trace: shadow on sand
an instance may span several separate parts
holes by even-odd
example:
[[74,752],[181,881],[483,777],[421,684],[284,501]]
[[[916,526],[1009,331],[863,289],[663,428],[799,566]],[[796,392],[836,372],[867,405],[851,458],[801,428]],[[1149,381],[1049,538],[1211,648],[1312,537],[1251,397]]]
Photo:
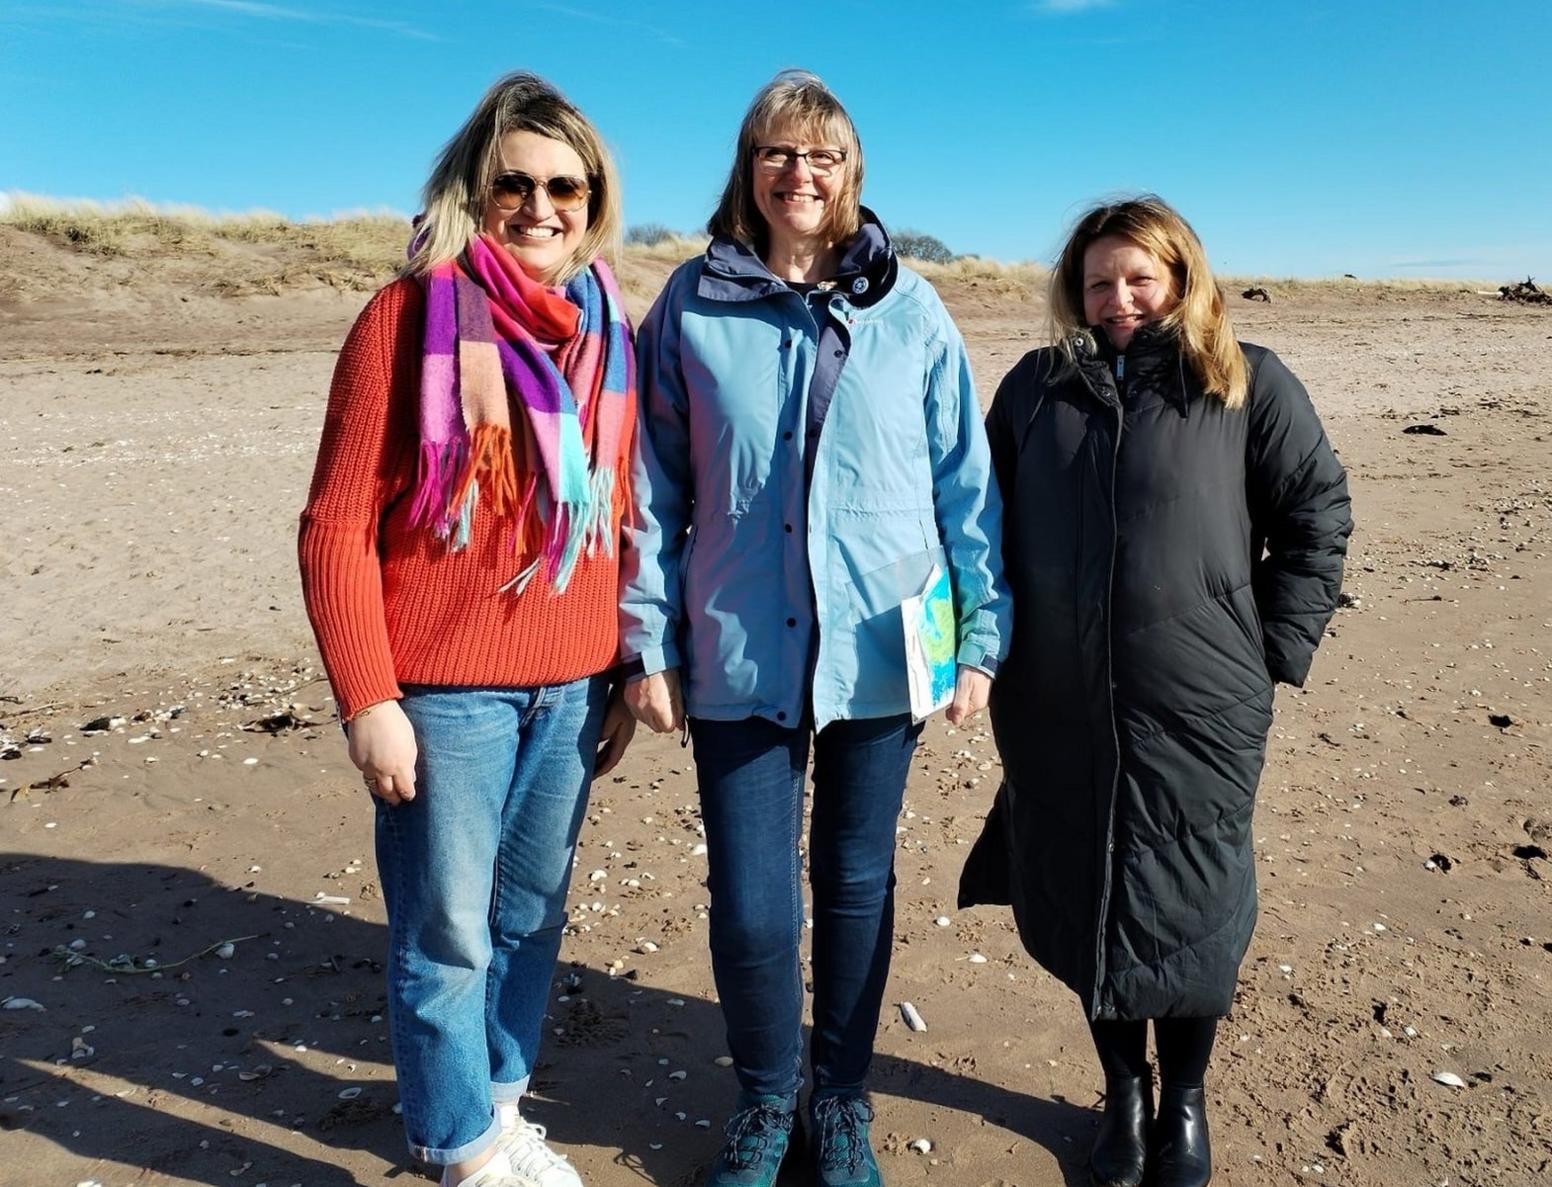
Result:
[[[418,1182],[397,1118],[382,985],[383,926],[310,904],[217,884],[198,871],[177,867],[98,863],[0,853],[0,900],[10,904],[0,998],[31,998],[47,1008],[0,1011],[0,1129],[35,1134],[79,1156],[218,1187],[239,1183],[316,1187],[382,1181]],[[580,974],[582,986],[551,1002],[551,1028],[533,1086],[539,1098],[532,1111],[560,1149],[616,1148],[615,1170],[594,1184],[639,1182],[685,1187],[698,1183],[717,1147],[733,1081],[712,1062],[725,1049],[718,1006],[563,963],[557,975]],[[971,1115],[1054,1153],[1068,1187],[1088,1183],[1083,1157],[1096,1115],[1069,1102],[1031,1097],[924,1063],[881,1055],[874,1059],[874,1090]],[[87,963],[65,970],[54,950],[74,943],[82,954],[109,960],[121,952],[160,960],[161,975],[105,972]],[[359,1179],[330,1155],[339,1150],[363,1151],[387,1165]],[[221,940],[246,936],[229,960],[209,955],[173,965]],[[886,1115],[875,1126],[875,1143],[888,1131]]]

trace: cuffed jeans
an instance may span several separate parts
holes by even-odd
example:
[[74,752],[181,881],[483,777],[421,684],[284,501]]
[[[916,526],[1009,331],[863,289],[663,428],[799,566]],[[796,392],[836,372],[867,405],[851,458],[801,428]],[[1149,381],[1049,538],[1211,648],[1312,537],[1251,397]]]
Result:
[[574,847],[586,805],[607,694],[607,681],[594,676],[562,685],[525,688],[406,687],[402,705],[418,740],[417,795],[398,807],[377,802],[376,849],[389,921],[388,992],[392,1042],[406,1135],[415,1156],[444,1165],[471,1157],[493,1142],[499,1130],[493,1103],[519,1099],[532,1071],[562,933]]
[[[799,951],[804,922],[799,850],[804,786],[811,736],[807,728],[789,729],[756,717],[735,721],[692,720],[691,728],[708,850],[711,958],[736,1073],[743,1091],[752,1096],[780,1096],[794,1104],[801,1084],[803,991]],[[809,871],[813,902],[813,1027],[811,1061],[815,1093],[858,1093],[867,1077],[892,945],[895,832],[909,766],[922,727],[901,717],[832,722],[814,737],[813,807],[809,842]]]

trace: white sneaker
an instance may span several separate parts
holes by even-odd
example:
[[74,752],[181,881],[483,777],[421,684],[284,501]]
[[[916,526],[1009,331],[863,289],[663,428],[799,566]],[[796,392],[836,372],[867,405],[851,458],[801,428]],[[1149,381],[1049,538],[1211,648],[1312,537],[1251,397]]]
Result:
[[516,1177],[504,1152],[498,1147],[488,1161],[478,1170],[466,1177],[456,1180],[450,1179],[451,1171],[445,1171],[440,1181],[440,1187],[528,1187],[527,1181]]
[[515,1102],[497,1104],[497,1116],[501,1125],[501,1132],[497,1140],[498,1151],[505,1156],[510,1166],[513,1184],[522,1187],[584,1187],[581,1178],[566,1158],[558,1154],[546,1143],[546,1128],[523,1119]]

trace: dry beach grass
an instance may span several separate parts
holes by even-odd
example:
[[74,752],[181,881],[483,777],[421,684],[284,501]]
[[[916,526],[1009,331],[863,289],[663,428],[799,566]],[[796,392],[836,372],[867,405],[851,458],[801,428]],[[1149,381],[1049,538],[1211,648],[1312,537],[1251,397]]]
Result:
[[[0,492],[8,527],[0,561],[0,779],[0,1000],[0,1185],[409,1184],[382,1015],[383,916],[367,805],[346,761],[296,591],[293,544],[333,356],[365,293],[397,266],[404,227],[395,220],[300,225],[137,212],[16,212],[0,214]],[[1242,336],[1275,347],[1307,382],[1352,475],[1356,518],[1347,593],[1306,690],[1281,690],[1256,832],[1263,915],[1209,1082],[1221,1184],[1530,1187],[1552,1174],[1552,827],[1549,785],[1552,310],[1505,305],[1462,285],[1263,281],[1272,303],[1232,302]],[[957,871],[997,782],[998,761],[984,725],[958,732],[930,725],[900,823],[898,941],[876,1068],[877,1135],[890,1184],[998,1187],[1084,1184],[1099,1077],[1075,1002],[1024,956],[1003,911],[952,912]],[[619,771],[597,787],[583,840],[535,1113],[594,1186],[697,1183],[732,1090],[707,962],[704,875],[690,758],[672,740],[641,737]],[[984,397],[1040,332],[1039,271],[968,263],[929,270],[966,336]],[[638,316],[693,241],[628,252],[619,270]],[[927,1018],[923,1034],[899,1021],[902,1000]]]

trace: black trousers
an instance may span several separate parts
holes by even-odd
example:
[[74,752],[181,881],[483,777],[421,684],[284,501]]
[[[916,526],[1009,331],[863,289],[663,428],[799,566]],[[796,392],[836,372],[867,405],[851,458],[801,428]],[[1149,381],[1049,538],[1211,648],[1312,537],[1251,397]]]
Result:
[[[1198,1086],[1202,1084],[1216,1035],[1218,1017],[1198,1018],[1164,1018],[1152,1020],[1161,1081],[1179,1086]],[[1146,1074],[1148,1066],[1146,1055],[1148,1021],[1096,1021],[1089,1024],[1102,1067],[1107,1078],[1124,1078]]]

